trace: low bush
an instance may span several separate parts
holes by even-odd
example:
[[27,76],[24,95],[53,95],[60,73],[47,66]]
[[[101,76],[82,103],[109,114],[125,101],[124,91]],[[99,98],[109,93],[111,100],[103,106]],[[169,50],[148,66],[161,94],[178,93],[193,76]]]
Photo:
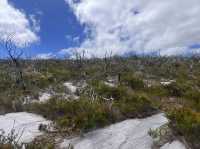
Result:
[[133,75],[134,74],[129,73],[127,74],[122,74],[121,80],[120,80],[122,84],[124,84],[131,87],[131,88],[135,90],[139,89],[143,89],[145,86],[145,82],[144,84],[143,80],[138,77]]
[[128,95],[126,97],[121,100],[114,102],[113,106],[117,108],[124,117],[125,118],[133,118],[137,117],[141,118],[145,117],[149,115],[153,115],[152,114],[157,111],[153,108],[151,103],[150,100],[147,99],[147,97],[141,95],[137,95],[132,94]]
[[189,100],[191,100],[198,104],[199,102],[200,104],[200,92],[198,90],[192,89],[191,90],[187,90],[184,94],[185,94],[185,98]]
[[162,86],[156,85],[158,86],[152,86],[148,88],[144,91],[147,91],[145,92],[152,96],[162,97],[166,97],[168,95],[168,91]]
[[54,82],[54,79],[52,74],[48,73],[46,74],[38,73],[34,74],[35,73],[31,74],[25,76],[25,80],[27,83],[26,82],[28,89],[31,88],[36,87],[42,89],[46,88],[47,87]]
[[168,92],[169,97],[170,96],[178,97],[182,97],[186,94],[184,93],[192,87],[187,84],[188,83],[182,82],[173,82],[170,84],[165,86],[165,88]]
[[82,97],[78,100],[74,100],[70,101],[53,99],[50,100],[46,103],[41,104],[37,103],[28,106],[26,110],[33,112],[43,115],[43,116],[56,122],[57,126],[62,129],[70,128],[73,132],[80,131],[87,131],[91,129],[102,127],[111,123],[128,118],[143,117],[150,115],[156,110],[152,108],[151,103],[146,97],[137,95],[129,94],[128,93],[117,100],[111,101],[107,101],[99,99],[93,101],[85,97],[85,98]]
[[23,94],[23,91],[15,89],[12,89],[8,90],[4,92],[0,92],[0,113],[3,114],[11,112],[19,112],[23,111],[22,102],[21,98]]
[[107,124],[109,124],[112,118],[110,117],[112,116],[108,110],[108,106],[106,104],[99,101],[90,101],[87,99],[81,99],[77,101],[68,101],[52,99],[48,102],[43,104],[38,104],[36,103],[32,105],[29,109],[30,110],[43,115],[44,116],[55,121],[58,125],[59,127],[64,128],[70,128],[75,130],[86,130],[104,126]]
[[199,149],[200,147],[200,141],[199,143],[200,137],[200,113],[193,112],[191,109],[183,108],[179,109],[176,109],[169,113],[169,115],[168,115],[171,121],[171,125],[173,129],[177,132],[178,135],[184,136],[186,140],[190,143],[191,147],[191,148],[195,149]]
[[40,140],[34,140],[33,142],[26,144],[24,144],[24,148],[27,149],[55,149],[55,143],[47,138],[44,138]]
[[126,89],[127,91],[126,87],[122,86],[115,87],[111,87],[107,85],[106,85],[102,82],[96,82],[96,84],[93,84],[94,89],[96,93],[100,96],[104,97],[105,98],[114,98],[115,100],[119,100],[125,96],[126,96]]

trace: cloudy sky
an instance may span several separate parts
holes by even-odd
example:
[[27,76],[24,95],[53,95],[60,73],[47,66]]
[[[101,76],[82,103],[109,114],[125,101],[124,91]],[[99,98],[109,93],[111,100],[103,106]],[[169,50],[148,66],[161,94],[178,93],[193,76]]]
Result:
[[[79,52],[86,51],[86,57],[96,56],[101,57],[109,52],[115,55],[124,55],[132,53],[150,53],[158,51],[163,55],[188,54],[192,52],[200,51],[200,0],[0,0],[0,39],[1,43],[11,34],[15,35],[13,42],[17,47],[26,49],[26,54],[32,57],[42,58],[70,56],[75,52]],[[6,55],[5,51],[1,45],[0,53],[2,57]]]

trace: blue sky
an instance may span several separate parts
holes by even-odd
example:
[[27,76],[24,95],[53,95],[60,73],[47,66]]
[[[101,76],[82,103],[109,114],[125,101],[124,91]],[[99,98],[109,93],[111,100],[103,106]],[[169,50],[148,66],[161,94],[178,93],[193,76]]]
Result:
[[[199,17],[200,11],[200,0],[170,0],[166,1],[156,0],[97,0],[0,0],[0,41],[5,40],[7,36],[14,33],[15,37],[14,44],[22,48],[25,43],[28,43],[29,47],[26,47],[28,55],[40,58],[51,57],[55,55],[60,56],[71,54],[73,57],[73,52],[77,52],[81,53],[85,51],[87,57],[94,57],[92,56],[102,57],[109,53],[113,55],[126,55],[130,53],[154,53],[159,50],[161,55],[181,55],[191,53],[191,51],[195,53],[200,53],[200,21]],[[1,50],[0,52],[0,56],[5,55],[5,51]]]
[[[36,19],[40,21],[39,23],[40,27],[40,32],[39,30],[38,35],[40,38],[40,42],[38,42],[29,47],[29,52],[34,55],[36,55],[40,53],[55,53],[59,50],[77,46],[81,43],[85,36],[84,31],[84,26],[79,23],[76,18],[69,6],[64,0],[9,0],[14,6],[16,8],[24,11],[24,12],[27,16],[31,15],[35,15]],[[76,41],[73,40],[75,37]]]

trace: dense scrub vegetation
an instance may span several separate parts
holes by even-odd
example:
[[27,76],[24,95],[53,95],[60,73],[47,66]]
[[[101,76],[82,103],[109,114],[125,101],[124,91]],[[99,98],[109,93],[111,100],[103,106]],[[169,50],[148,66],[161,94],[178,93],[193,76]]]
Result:
[[152,106],[150,100],[143,96],[130,93],[127,93],[126,90],[121,87],[113,88],[115,87],[110,87],[103,85],[100,88],[98,85],[98,92],[101,96],[102,94],[106,97],[112,97],[115,99],[112,101],[106,101],[100,98],[93,100],[89,99],[89,97],[82,97],[78,100],[67,101],[65,100],[58,100],[55,98],[50,99],[48,102],[42,104],[40,103],[35,103],[31,105],[27,109],[32,112],[40,114],[47,118],[55,121],[58,126],[65,129],[69,129],[73,132],[82,131],[86,131],[95,128],[102,127],[111,123],[114,123],[118,121],[123,120],[128,118],[143,117],[150,115],[156,111]]
[[192,148],[197,149],[200,147],[200,141],[199,143],[200,137],[199,135],[200,131],[200,114],[191,110],[192,109],[182,108],[181,109],[177,109],[173,111],[169,114],[170,119],[172,120],[171,122],[171,126],[174,127],[175,127],[177,134],[178,135],[184,136],[189,143]]
[[[0,60],[0,114],[11,112],[28,111],[40,114],[54,121],[57,128],[61,131],[69,133],[78,133],[105,126],[128,118],[145,117],[150,115],[160,110],[167,113],[171,121],[171,126],[175,131],[177,136],[183,136],[189,143],[192,148],[196,149],[200,148],[200,140],[199,136],[200,132],[200,65],[198,57],[185,58],[179,57],[139,57],[135,56],[126,58],[116,57],[101,59],[70,60],[20,60],[22,66],[25,89],[18,85],[15,72],[12,64],[5,60]],[[44,103],[24,103],[26,97],[28,96],[38,100],[39,93],[48,90],[61,93],[65,92],[61,84],[68,81],[80,82],[84,80],[87,84],[86,91],[80,91],[77,95],[81,98],[77,99],[66,100],[62,97],[54,96],[48,101]],[[109,82],[111,79],[113,86],[110,86],[104,82]]]

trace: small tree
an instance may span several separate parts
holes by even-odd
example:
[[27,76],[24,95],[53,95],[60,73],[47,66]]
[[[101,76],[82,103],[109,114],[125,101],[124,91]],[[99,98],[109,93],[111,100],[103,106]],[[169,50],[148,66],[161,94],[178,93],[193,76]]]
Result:
[[82,52],[80,52],[76,50],[74,51],[75,59],[76,63],[78,68],[82,68],[84,64],[85,57],[85,53],[86,53],[84,49]]
[[23,50],[18,48],[16,44],[14,42],[14,37],[16,36],[12,35],[11,36],[7,36],[9,37],[5,40],[5,48],[8,54],[11,64],[15,65],[14,66],[15,75],[16,79],[16,84],[23,88],[24,91],[26,89],[24,81],[23,70],[21,64],[21,58],[23,54]]
[[106,50],[106,52],[104,56],[104,60],[103,58],[104,62],[104,71],[107,73],[109,70],[110,72],[111,66],[112,55],[113,57],[112,52],[111,50],[109,54]]

